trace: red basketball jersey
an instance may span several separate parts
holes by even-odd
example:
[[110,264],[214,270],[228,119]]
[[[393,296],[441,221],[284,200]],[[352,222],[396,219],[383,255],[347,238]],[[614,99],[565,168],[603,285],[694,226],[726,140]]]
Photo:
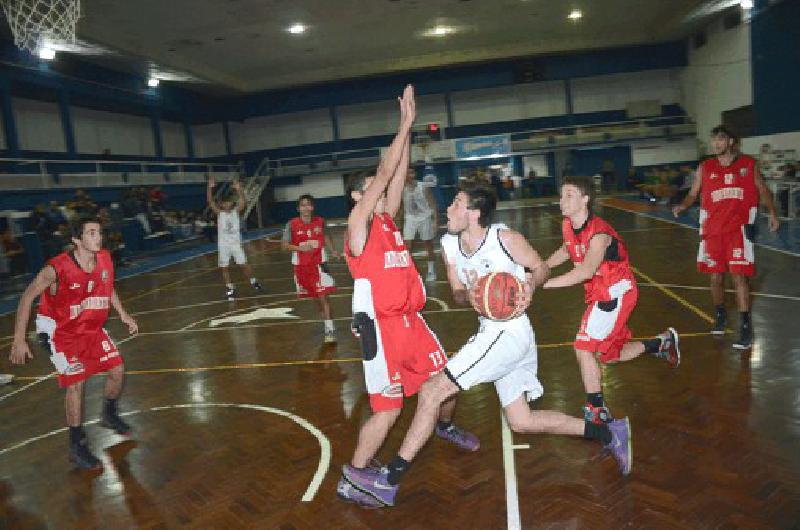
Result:
[[114,271],[110,253],[106,250],[102,250],[96,254],[96,265],[91,273],[85,272],[78,264],[71,252],[65,252],[52,258],[48,264],[54,268],[58,281],[42,294],[38,308],[38,315],[52,320],[55,324],[55,332],[61,337],[68,336],[93,335],[99,332],[107,319],[114,286]]
[[740,231],[742,224],[754,224],[759,200],[758,190],[755,185],[755,174],[756,160],[746,155],[740,155],[728,166],[723,166],[717,157],[709,158],[700,164],[701,190],[700,231],[702,236],[716,235]]
[[309,223],[304,223],[300,217],[296,217],[290,221],[291,235],[291,245],[298,245],[306,241],[314,240],[318,242],[317,246],[313,251],[303,252],[293,252],[292,259],[292,264],[300,266],[309,266],[318,265],[325,261],[324,248],[325,239],[324,232],[324,219],[318,216],[314,216]]
[[581,228],[574,230],[568,218],[564,218],[562,225],[562,232],[566,248],[573,263],[578,264],[582,263],[588,250],[590,241],[596,234],[606,234],[612,237],[612,243],[607,249],[603,261],[593,277],[584,282],[585,298],[587,303],[598,301],[609,301],[612,297],[609,293],[609,288],[621,280],[628,279],[635,287],[635,279],[630,268],[628,252],[623,240],[610,224],[591,213],[589,217]]
[[424,307],[426,299],[424,286],[400,232],[390,216],[385,213],[373,217],[365,246],[360,256],[354,257],[350,252],[349,241],[345,241],[345,255],[349,269],[355,281],[353,297],[353,312],[364,311],[378,317],[397,316],[420,311]]

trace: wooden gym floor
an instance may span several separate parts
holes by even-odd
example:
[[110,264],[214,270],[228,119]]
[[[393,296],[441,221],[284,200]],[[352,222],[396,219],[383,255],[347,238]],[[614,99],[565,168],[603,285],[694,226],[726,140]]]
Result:
[[[6,361],[14,315],[0,317],[1,368],[19,376],[15,384],[0,388],[0,529],[77,528],[577,528],[797,528],[800,521],[800,341],[795,333],[800,309],[800,270],[798,257],[758,247],[753,317],[757,339],[751,352],[732,351],[733,332],[718,340],[709,335],[711,306],[706,278],[695,272],[696,231],[608,206],[598,210],[626,239],[640,284],[640,301],[630,324],[637,337],[648,337],[671,325],[681,331],[683,362],[677,371],[650,357],[605,369],[605,393],[614,413],[631,417],[635,455],[632,476],[621,478],[614,463],[591,442],[554,436],[513,435],[504,429],[494,387],[485,384],[461,395],[456,423],[478,434],[483,444],[476,454],[464,454],[438,439],[431,439],[403,482],[395,508],[371,511],[340,502],[334,494],[341,467],[351,456],[360,424],[369,413],[356,342],[348,330],[352,282],[342,261],[331,264],[340,289],[332,298],[339,344],[322,345],[322,325],[313,302],[296,300],[288,256],[267,239],[248,244],[249,257],[267,292],[253,293],[234,269],[242,297],[234,302],[224,301],[215,253],[117,282],[117,288],[128,310],[138,318],[141,334],[127,339],[118,319],[107,326],[120,345],[129,373],[121,405],[136,433],[129,442],[92,423],[86,427],[92,447],[105,463],[101,476],[73,469],[67,460],[67,435],[63,430],[63,395],[52,378],[49,360],[37,349],[36,358],[23,368],[11,368]],[[584,396],[571,344],[583,307],[581,287],[537,293],[530,310],[539,346],[540,377],[546,394],[534,405],[579,415]],[[440,281],[430,286],[426,317],[448,351],[455,351],[477,328],[473,311],[454,307],[441,265],[437,265]],[[499,219],[524,233],[545,257],[561,243],[558,208],[545,204],[500,212]],[[87,384],[86,419],[95,421],[100,411],[103,379],[97,376]],[[415,406],[413,399],[379,456],[384,460],[394,454]],[[739,325],[730,293],[731,329]]]

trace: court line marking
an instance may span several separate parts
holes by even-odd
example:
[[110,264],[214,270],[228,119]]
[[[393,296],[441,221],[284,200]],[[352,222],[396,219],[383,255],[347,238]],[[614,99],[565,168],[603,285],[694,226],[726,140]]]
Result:
[[638,269],[632,265],[630,265],[631,270],[646,280],[669,297],[672,298],[708,322],[714,324],[716,320],[709,315],[683,298]]
[[[315,359],[284,361],[277,361],[257,363],[250,363],[204,366],[144,369],[140,370],[126,370],[126,375],[149,375],[171,373],[189,373],[211,371],[266,368],[286,367],[310,365],[338,364],[354,362],[362,362],[363,358],[359,354],[355,356],[327,359]],[[574,341],[561,342],[536,345],[539,350],[573,347]],[[711,336],[710,331],[700,332],[680,332],[680,338]],[[14,379],[20,381],[38,380],[41,376],[19,376]],[[633,337],[632,341],[639,341],[649,337]],[[47,378],[56,374],[52,373],[42,377]],[[447,352],[449,357],[457,352]],[[103,374],[94,374],[99,378]],[[355,355],[350,352],[345,355]]]
[[503,459],[505,479],[507,522],[507,528],[510,530],[519,530],[521,526],[519,507],[518,493],[514,454],[513,436],[508,425],[504,412],[501,409],[501,422],[503,453]]
[[[1,402],[38,384],[45,380],[55,376],[55,372],[42,376],[38,376],[34,378],[32,382],[25,385],[6,394],[0,395],[0,402]],[[15,379],[23,380],[27,380],[28,378],[15,377]]]
[[[684,224],[677,221],[666,219],[650,214],[629,209],[607,203],[603,201],[599,201],[599,204],[605,207],[615,208],[619,210],[664,222],[679,226],[691,230],[696,233],[698,232],[698,228]],[[800,253],[797,253],[790,251],[766,245],[762,243],[754,242],[754,244],[763,248],[771,250],[795,257],[800,257]]]
[[[759,292],[751,292],[750,294],[753,296],[794,301],[800,301],[800,296],[793,296]],[[670,288],[692,290],[710,291],[710,287],[706,286],[696,286],[677,284],[669,284],[663,283],[662,286]],[[646,282],[637,283],[639,286],[656,287],[655,285]],[[725,293],[735,293],[735,289],[725,289]]]
[[[320,446],[320,460],[311,482],[302,497],[300,502],[310,502],[317,492],[330,466],[331,456],[331,445],[327,437],[316,427],[307,420],[292,413],[276,408],[259,405],[243,403],[191,403],[160,406],[142,410],[137,410],[120,413],[120,416],[128,416],[148,412],[187,408],[204,408],[209,407],[250,409],[286,417],[305,429],[315,436]],[[68,427],[63,427],[44,434],[29,438],[12,446],[0,450],[0,457],[4,454],[23,447],[35,442],[66,431]],[[99,418],[83,423],[89,425],[99,423]]]

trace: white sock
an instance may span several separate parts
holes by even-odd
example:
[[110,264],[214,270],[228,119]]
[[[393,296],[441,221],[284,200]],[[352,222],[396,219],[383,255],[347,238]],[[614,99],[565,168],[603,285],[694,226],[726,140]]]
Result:
[[325,331],[328,332],[334,332],[335,330],[334,324],[333,320],[326,320],[324,321]]
[[256,283],[257,283],[257,279],[255,277],[251,277],[253,278],[250,278],[250,284],[252,285]]
[[427,261],[427,265],[428,273],[431,274],[435,273],[435,266],[434,261]]
[[234,289],[234,284],[232,283],[227,283],[226,286],[229,289]]

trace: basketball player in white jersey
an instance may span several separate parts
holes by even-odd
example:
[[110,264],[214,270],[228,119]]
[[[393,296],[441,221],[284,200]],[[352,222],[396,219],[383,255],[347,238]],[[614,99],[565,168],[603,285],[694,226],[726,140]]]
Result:
[[226,297],[232,301],[236,295],[236,289],[230,278],[229,265],[231,259],[240,266],[245,274],[250,280],[250,284],[257,292],[264,289],[254,276],[251,266],[247,262],[246,256],[242,245],[240,227],[240,215],[246,209],[246,201],[239,182],[234,180],[230,186],[235,190],[238,200],[238,205],[230,198],[226,198],[217,203],[212,195],[215,182],[214,178],[210,176],[207,188],[207,198],[209,206],[217,216],[218,246],[218,262],[226,287]]
[[494,321],[481,316],[479,330],[448,362],[444,369],[430,378],[422,385],[414,418],[398,453],[386,467],[353,477],[347,477],[354,486],[388,506],[393,506],[400,480],[413,459],[432,434],[442,403],[457,393],[481,383],[493,382],[510,428],[518,433],[547,433],[571,435],[599,441],[619,460],[621,469],[627,469],[621,462],[630,460],[630,447],[627,443],[627,418],[600,425],[556,411],[532,410],[528,403],[543,395],[543,388],[537,377],[537,352],[534,332],[526,312],[534,289],[545,281],[550,273],[547,265],[521,234],[501,224],[490,224],[497,204],[494,192],[489,187],[475,186],[459,191],[447,211],[449,233],[441,238],[442,253],[447,267],[447,275],[456,301],[463,304],[470,303],[477,309],[473,288],[479,278],[493,272],[510,272],[523,282],[524,288],[518,299],[515,313],[507,321]]
[[406,176],[406,180],[403,192],[404,219],[403,230],[403,238],[409,246],[409,253],[413,255],[416,240],[421,240],[427,252],[427,267],[426,282],[436,281],[434,248],[433,243],[438,225],[438,209],[430,187],[417,180],[414,168],[409,168]]

